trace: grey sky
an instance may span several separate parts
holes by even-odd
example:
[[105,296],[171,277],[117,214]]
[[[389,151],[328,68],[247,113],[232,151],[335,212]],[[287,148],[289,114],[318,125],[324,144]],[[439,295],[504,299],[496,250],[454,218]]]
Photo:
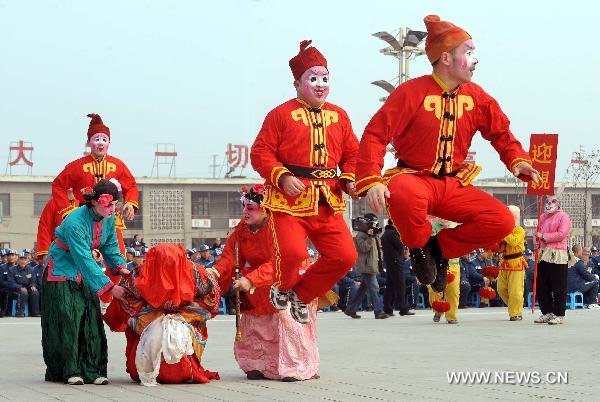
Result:
[[[329,100],[347,110],[359,139],[366,124],[381,104],[382,90],[369,84],[376,79],[392,79],[397,73],[397,60],[377,52],[386,44],[370,35],[380,30],[395,31],[402,25],[424,31],[423,16],[434,13],[466,29],[474,38],[480,63],[473,79],[497,99],[512,123],[512,130],[528,149],[529,133],[560,133],[558,179],[562,179],[572,153],[583,143],[588,149],[600,148],[597,132],[598,100],[595,82],[600,58],[597,43],[600,32],[596,3],[553,1],[360,1],[332,1],[310,2],[284,1],[46,1],[0,0],[0,158],[7,160],[9,141],[22,139],[34,142],[34,174],[56,175],[67,162],[82,154],[88,122],[87,113],[99,112],[113,133],[110,153],[125,160],[136,176],[151,175],[155,142],[176,142],[178,176],[210,177],[210,154],[218,154],[222,158],[228,142],[251,144],[269,110],[295,95],[287,60],[296,54],[301,39],[312,39],[328,60],[332,84]],[[484,177],[503,175],[505,171],[491,145],[477,136],[473,146]],[[411,62],[412,77],[431,73],[425,55]]]

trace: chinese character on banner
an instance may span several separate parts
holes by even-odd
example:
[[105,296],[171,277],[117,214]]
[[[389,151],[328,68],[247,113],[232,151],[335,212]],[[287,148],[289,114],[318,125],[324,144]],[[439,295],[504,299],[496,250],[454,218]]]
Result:
[[538,184],[531,182],[528,183],[528,189],[527,193],[531,195],[553,195],[554,191],[555,173],[557,157],[558,134],[532,134],[530,141],[530,150],[529,152],[533,167],[539,172],[541,180]]
[[[15,159],[9,162],[9,166],[14,166],[18,164],[22,160],[24,164],[30,167],[34,166],[32,160],[31,162],[33,148],[30,142],[25,143],[22,139],[17,142],[11,142],[9,150],[12,157],[13,151],[17,152]],[[28,151],[28,154],[24,153]]]
[[474,151],[469,151],[467,154],[466,158],[464,160],[465,163],[474,163],[475,159],[476,152]]
[[240,145],[228,143],[226,155],[227,157],[227,162],[230,167],[234,169],[239,167],[244,168],[247,166],[248,160],[248,154],[249,154],[247,145]]

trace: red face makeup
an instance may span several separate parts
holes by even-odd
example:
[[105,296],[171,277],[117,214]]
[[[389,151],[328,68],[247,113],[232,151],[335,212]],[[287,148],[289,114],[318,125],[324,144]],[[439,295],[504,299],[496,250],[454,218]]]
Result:
[[243,209],[242,213],[244,221],[248,225],[256,225],[262,223],[265,217],[264,212],[261,206],[243,197],[242,202]]

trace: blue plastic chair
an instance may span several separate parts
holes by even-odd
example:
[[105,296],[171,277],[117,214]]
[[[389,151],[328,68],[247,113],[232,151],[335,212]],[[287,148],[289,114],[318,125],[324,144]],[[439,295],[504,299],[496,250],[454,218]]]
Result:
[[221,314],[227,314],[226,304],[226,300],[225,297],[221,297],[220,301],[219,312]]
[[583,300],[583,296],[582,292],[570,292],[572,293],[567,293],[566,305],[569,309],[573,310],[579,307],[583,308],[584,306]]
[[[13,299],[12,302],[12,316],[15,317],[16,315],[17,304],[17,300]],[[25,316],[29,316],[28,308],[28,304],[29,303],[25,304],[23,312],[24,312]]]

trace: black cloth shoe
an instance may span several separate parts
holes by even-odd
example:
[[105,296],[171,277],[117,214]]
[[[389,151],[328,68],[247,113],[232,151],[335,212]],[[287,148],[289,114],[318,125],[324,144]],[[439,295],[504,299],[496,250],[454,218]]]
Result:
[[391,317],[392,316],[396,315],[393,313],[395,312],[389,311],[385,311],[384,309],[384,313]]
[[408,310],[404,311],[400,311],[400,316],[413,315],[414,315],[416,314],[412,311]]
[[436,264],[430,251],[428,244],[427,244],[422,248],[411,248],[410,252],[412,267],[419,282],[426,285],[431,284],[436,280]]
[[362,317],[359,315],[355,312],[350,312],[344,311],[344,314],[354,319],[359,319]]
[[251,370],[246,373],[248,381],[249,380],[256,380],[265,379],[265,377],[263,373],[261,371],[257,370]]
[[388,314],[381,312],[383,313],[380,313],[375,315],[375,319],[386,319],[390,317]]
[[437,236],[431,236],[427,244],[430,250],[436,266],[436,276],[435,280],[431,285],[433,290],[437,292],[444,292],[447,282],[447,272],[449,264],[448,260],[443,257],[441,248],[440,248]]

